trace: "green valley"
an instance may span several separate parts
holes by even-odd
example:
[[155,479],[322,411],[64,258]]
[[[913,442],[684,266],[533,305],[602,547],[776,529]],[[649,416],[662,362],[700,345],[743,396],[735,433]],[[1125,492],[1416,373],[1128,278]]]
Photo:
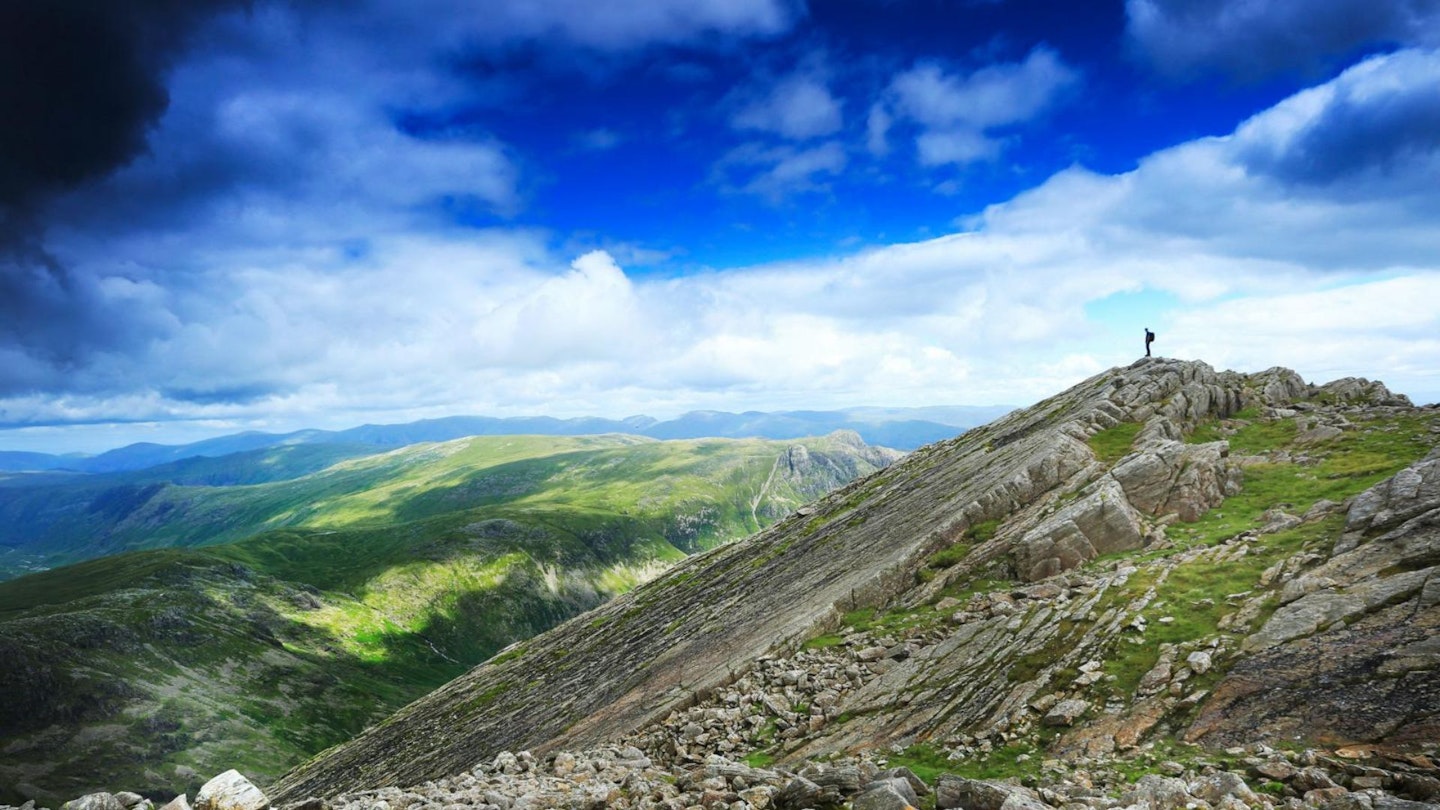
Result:
[[556,437],[478,437],[353,458],[286,480],[230,486],[177,485],[145,471],[118,476],[58,477],[0,487],[5,516],[50,515],[42,531],[31,525],[29,560],[62,560],[110,550],[132,550],[0,582],[0,688],[7,698],[0,710],[0,783],[65,796],[118,779],[194,789],[197,775],[240,762],[252,773],[276,776],[304,757],[338,743],[495,653],[649,579],[685,556],[758,530],[835,487],[887,464],[899,454],[867,446],[851,433],[801,441],[725,440],[662,441],[626,436]]

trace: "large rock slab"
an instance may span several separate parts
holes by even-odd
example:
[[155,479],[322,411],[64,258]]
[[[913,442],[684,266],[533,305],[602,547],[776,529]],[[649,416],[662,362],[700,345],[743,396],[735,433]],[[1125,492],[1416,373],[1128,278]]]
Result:
[[1347,542],[1342,546],[1342,550],[1354,547],[1361,539],[1359,535],[1370,534],[1390,528],[1440,507],[1440,454],[1433,453],[1423,461],[1398,473],[1356,497],[1347,514],[1346,524]]
[[194,810],[268,810],[271,804],[263,792],[237,771],[232,769],[221,774],[208,781],[198,792],[194,804]]
[[1193,445],[1175,441],[1161,441],[1143,449],[1120,462],[1111,473],[1135,509],[1151,515],[1178,514],[1181,520],[1189,522],[1197,520],[1207,511],[1223,502],[1224,498],[1237,492],[1239,487],[1239,467],[1232,469],[1228,462],[1229,445],[1224,441]]
[[1030,581],[1043,579],[1073,568],[1102,554],[1139,548],[1144,542],[1139,516],[1126,497],[1119,483],[1111,479],[1104,479],[1096,484],[1090,492],[1075,502],[1064,507],[1053,516],[1025,534],[1016,544],[1012,553],[1018,578]]
[[96,792],[67,802],[62,805],[61,810],[125,810],[124,804],[113,794],[106,792]]

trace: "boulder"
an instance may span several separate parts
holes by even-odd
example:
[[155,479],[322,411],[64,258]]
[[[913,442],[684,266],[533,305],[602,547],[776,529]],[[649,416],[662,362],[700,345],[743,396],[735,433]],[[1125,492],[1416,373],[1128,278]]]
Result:
[[1194,801],[1185,782],[1177,778],[1151,774],[1144,775],[1127,791],[1122,795],[1120,801],[1125,806],[1139,805],[1159,810],[1172,810],[1185,807]]
[[827,810],[840,807],[843,803],[843,798],[835,788],[822,788],[815,783],[803,777],[796,777],[790,781],[775,794],[772,801],[776,810],[803,810],[808,807],[817,810]]
[[1067,727],[1073,725],[1090,707],[1088,702],[1078,699],[1066,699],[1056,704],[1044,717],[1042,721],[1043,725],[1053,727]]
[[915,803],[902,794],[895,786],[896,783],[908,786],[903,780],[885,780],[868,786],[865,790],[854,797],[851,803],[852,810],[913,810]]
[[1112,470],[1111,475],[1120,485],[1129,501],[1137,511],[1155,516],[1177,513],[1182,521],[1192,522],[1236,491],[1238,483],[1228,461],[1229,444],[1223,441],[1194,445],[1166,439],[1146,447],[1143,451],[1124,459]]
[[1063,508],[1021,537],[1012,551],[1019,578],[1032,581],[1042,579],[1073,568],[1102,554],[1139,548],[1143,545],[1143,536],[1139,523],[1139,516],[1126,498],[1119,484],[1111,478],[1098,483],[1081,499]]
[[1240,774],[1227,771],[1222,771],[1202,778],[1190,787],[1190,793],[1214,805],[1218,805],[1227,797],[1238,800],[1248,807],[1258,807],[1261,803],[1260,798],[1248,785]]
[[1282,367],[1274,367],[1248,376],[1249,383],[1256,388],[1263,402],[1268,405],[1279,406],[1291,404],[1308,396],[1310,388],[1296,372]]
[[1371,381],[1364,378],[1346,377],[1329,382],[1319,387],[1318,394],[1342,403],[1411,407],[1412,403],[1405,395],[1392,393],[1381,381]]
[[[1440,452],[1435,452],[1420,462],[1402,471],[1355,497],[1347,514],[1345,530],[1347,535],[1354,533],[1372,533],[1398,525],[1412,518],[1440,507]],[[1354,546],[1354,539],[1336,548],[1337,553]]]
[[194,810],[268,810],[270,802],[263,792],[237,771],[232,769],[215,777],[202,786],[197,795],[194,805]]
[[968,779],[951,774],[941,774],[936,781],[936,810],[946,810],[950,808],[962,808],[966,810],[1049,810],[1049,806],[1032,791],[1026,788],[1002,783]]
[[911,791],[916,797],[929,791],[929,786],[917,775],[907,767],[900,766],[879,771],[872,781],[880,781],[898,778],[907,782],[911,786]]
[[1206,651],[1200,650],[1191,653],[1187,656],[1186,661],[1192,672],[1198,675],[1202,675],[1209,671],[1212,666],[1212,662],[1211,655]]
[[65,803],[61,806],[61,810],[125,810],[125,806],[116,796],[107,792],[99,792],[89,794]]

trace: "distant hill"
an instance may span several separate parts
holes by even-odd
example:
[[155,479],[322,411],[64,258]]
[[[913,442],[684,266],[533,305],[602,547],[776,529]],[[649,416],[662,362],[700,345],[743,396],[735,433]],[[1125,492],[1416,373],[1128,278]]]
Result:
[[283,446],[337,444],[353,448],[390,449],[414,444],[485,435],[535,435],[572,436],[617,433],[664,439],[717,438],[755,438],[790,439],[828,434],[837,430],[852,430],[867,443],[907,451],[986,423],[1012,410],[1007,406],[950,406],[917,408],[861,408],[833,411],[742,412],[696,411],[662,422],[647,416],[634,416],[623,419],[528,417],[505,418],[460,416],[389,425],[366,425],[341,431],[307,430],[284,434],[245,432],[183,445],[139,443],[92,456],[57,456],[40,453],[0,452],[0,472],[63,470],[97,473],[137,470],[197,457],[217,457]]
[[[669,442],[633,436],[559,437],[476,437],[354,458],[290,480],[218,487],[169,484],[155,480],[156,471],[107,475],[42,475],[49,483],[0,487],[0,527],[40,526],[11,551],[45,562],[137,549],[0,583],[0,804],[34,787],[51,795],[75,795],[116,781],[133,785],[152,778],[194,792],[196,775],[235,765],[273,778],[305,757],[343,740],[519,639],[528,638],[657,574],[687,554],[746,536],[826,492],[899,457],[844,433],[798,441],[708,439]],[[321,463],[293,446],[245,453],[250,468]],[[181,465],[178,474],[210,476],[204,465]]]

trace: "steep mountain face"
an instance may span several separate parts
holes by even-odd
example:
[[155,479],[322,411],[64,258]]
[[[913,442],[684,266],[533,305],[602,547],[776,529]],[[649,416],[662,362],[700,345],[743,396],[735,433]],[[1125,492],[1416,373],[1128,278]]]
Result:
[[[877,756],[920,769],[1103,781],[1101,774],[1200,767],[1188,744],[1368,745],[1394,754],[1435,752],[1440,664],[1434,649],[1440,545],[1437,476],[1440,411],[1414,408],[1376,383],[1350,379],[1315,388],[1283,368],[1248,376],[1156,357],[1101,374],[1045,402],[916,453],[795,513],[754,537],[691,558],[654,581],[500,655],[287,775],[272,792],[280,801],[425,782],[490,763],[510,774],[506,752],[525,749],[557,771],[562,753],[622,744],[629,755],[703,769],[714,755],[800,765],[836,755]],[[759,806],[821,806],[782,800],[773,787]],[[1277,763],[1276,790],[1300,792]]]
[[[528,638],[657,574],[690,552],[745,535],[833,488],[892,461],[898,453],[866,446],[851,433],[794,442],[732,441],[662,442],[632,437],[565,439],[506,437],[463,440],[355,460],[283,485],[183,489],[189,509],[126,512],[130,527],[204,517],[169,529],[206,539],[249,531],[253,535],[234,543],[121,554],[0,583],[0,796],[69,796],[110,784],[143,782],[159,792],[194,789],[203,775],[234,766],[267,781],[305,757],[349,737],[517,640]],[[145,502],[175,497],[168,486]],[[285,526],[258,533],[280,515]]]

